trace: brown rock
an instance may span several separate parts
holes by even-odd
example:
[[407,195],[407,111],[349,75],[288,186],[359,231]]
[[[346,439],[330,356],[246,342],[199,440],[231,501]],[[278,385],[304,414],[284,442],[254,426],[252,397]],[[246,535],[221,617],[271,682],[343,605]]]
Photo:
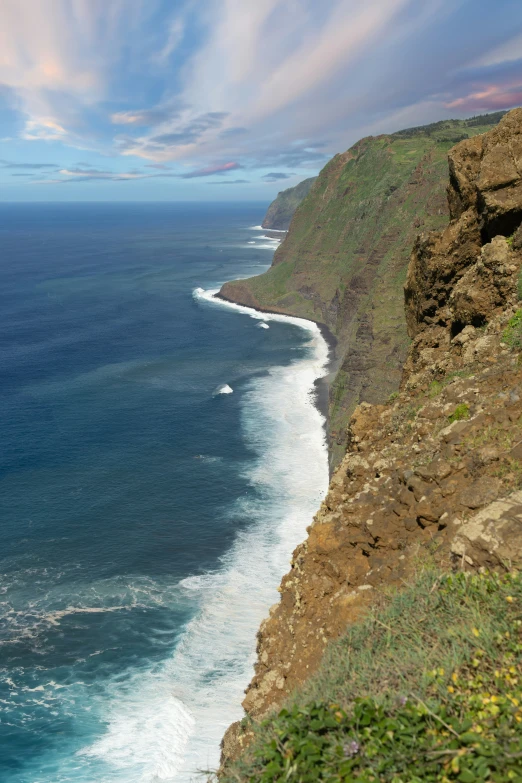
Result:
[[438,483],[450,475],[452,471],[451,465],[447,462],[441,459],[437,459],[425,466],[421,466],[415,469],[415,474],[420,477],[426,480],[432,480]]
[[468,508],[475,509],[492,502],[498,497],[502,484],[500,480],[493,477],[484,477],[483,479],[476,481],[461,491],[458,497],[458,502],[462,505]]
[[509,455],[512,459],[518,460],[522,460],[522,441],[520,441],[510,450]]
[[475,566],[498,567],[499,565],[505,568],[522,564],[522,492],[519,491],[502,500],[490,504],[460,527],[459,531],[452,543],[451,548],[453,554]]

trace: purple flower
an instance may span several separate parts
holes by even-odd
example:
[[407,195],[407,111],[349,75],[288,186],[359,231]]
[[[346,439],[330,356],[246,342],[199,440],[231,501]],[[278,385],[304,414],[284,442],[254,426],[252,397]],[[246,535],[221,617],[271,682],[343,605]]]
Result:
[[346,743],[343,747],[343,751],[346,758],[351,758],[357,755],[360,751],[360,747],[358,743],[354,740],[349,743]]

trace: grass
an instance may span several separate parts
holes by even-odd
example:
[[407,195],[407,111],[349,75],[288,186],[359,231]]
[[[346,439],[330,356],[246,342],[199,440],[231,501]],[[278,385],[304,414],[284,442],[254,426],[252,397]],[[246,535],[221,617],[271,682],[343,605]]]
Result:
[[459,403],[456,407],[452,414],[448,415],[448,419],[451,423],[457,421],[463,420],[469,418],[470,414],[470,410],[469,406],[465,403]]
[[459,573],[446,576],[428,569],[400,593],[381,598],[381,605],[366,620],[355,623],[339,641],[329,644],[319,671],[279,714],[254,727],[255,740],[242,759],[227,771],[222,783],[311,783],[318,780],[327,783],[388,783],[417,783],[421,781],[522,783],[522,578],[517,572],[504,575]]
[[473,373],[467,370],[458,370],[450,373],[443,378],[433,380],[428,387],[427,394],[430,398],[434,398],[440,394],[445,388],[455,380],[460,378],[463,379],[471,377]]
[[463,443],[469,448],[474,450],[487,445],[495,445],[504,451],[508,451],[511,447],[514,441],[518,439],[515,428],[519,426],[517,422],[508,432],[502,425],[496,424],[490,424],[473,433],[464,439]]
[[501,479],[509,486],[518,490],[522,488],[522,461],[513,458],[507,457],[502,460],[502,461],[496,471],[494,471],[493,475]]
[[522,310],[518,310],[509,321],[507,326],[502,335],[502,341],[513,350],[518,350],[522,349]]

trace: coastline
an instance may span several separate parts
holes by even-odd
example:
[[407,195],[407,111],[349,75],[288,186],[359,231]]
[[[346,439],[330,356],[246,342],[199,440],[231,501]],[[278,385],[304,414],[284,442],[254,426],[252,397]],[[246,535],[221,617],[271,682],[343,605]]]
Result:
[[258,306],[244,305],[234,301],[221,293],[221,288],[217,293],[213,294],[213,298],[235,306],[263,314],[275,316],[283,316],[297,320],[308,321],[315,324],[318,328],[328,348],[328,355],[324,370],[324,375],[318,378],[314,382],[313,397],[315,406],[324,419],[324,425],[325,433],[327,433],[329,421],[329,391],[330,387],[328,379],[334,371],[335,367],[335,350],[338,343],[338,340],[325,324],[311,319],[305,319],[291,314],[276,310],[272,310]]
[[[224,569],[206,580],[209,596],[189,627],[186,641],[180,648],[182,666],[191,665],[194,658],[186,653],[195,649],[199,660],[207,658],[208,629],[216,634],[216,618],[220,618],[217,634],[212,641],[219,653],[205,664],[203,674],[216,672],[226,660],[227,679],[218,678],[197,689],[196,699],[181,700],[195,719],[180,754],[184,758],[175,780],[185,783],[198,768],[215,768],[219,765],[220,743],[229,726],[245,717],[242,705],[245,690],[255,673],[256,634],[279,599],[278,586],[286,573],[294,550],[306,538],[306,532],[328,490],[329,476],[325,418],[318,405],[318,396],[325,400],[326,385],[318,385],[330,365],[331,348],[318,324],[312,321],[280,313],[263,313],[217,296],[219,289],[196,288],[193,292],[193,300],[204,305],[239,312],[260,323],[278,322],[296,325],[308,332],[306,343],[309,347],[305,355],[286,364],[274,366],[242,390],[242,435],[259,457],[250,475],[254,486],[262,488],[257,508],[247,496],[238,498],[237,512],[255,523],[238,536],[223,561]],[[179,669],[178,653],[172,668]],[[202,678],[197,662],[198,686]],[[190,637],[194,632],[196,644]]]

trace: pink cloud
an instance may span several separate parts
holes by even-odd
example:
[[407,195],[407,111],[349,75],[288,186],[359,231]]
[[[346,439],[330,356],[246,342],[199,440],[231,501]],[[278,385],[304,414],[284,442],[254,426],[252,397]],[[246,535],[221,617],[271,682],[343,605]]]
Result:
[[482,89],[471,93],[465,96],[445,104],[447,108],[457,108],[464,111],[505,109],[522,104],[522,84],[511,87],[507,87],[504,85],[491,85]]

